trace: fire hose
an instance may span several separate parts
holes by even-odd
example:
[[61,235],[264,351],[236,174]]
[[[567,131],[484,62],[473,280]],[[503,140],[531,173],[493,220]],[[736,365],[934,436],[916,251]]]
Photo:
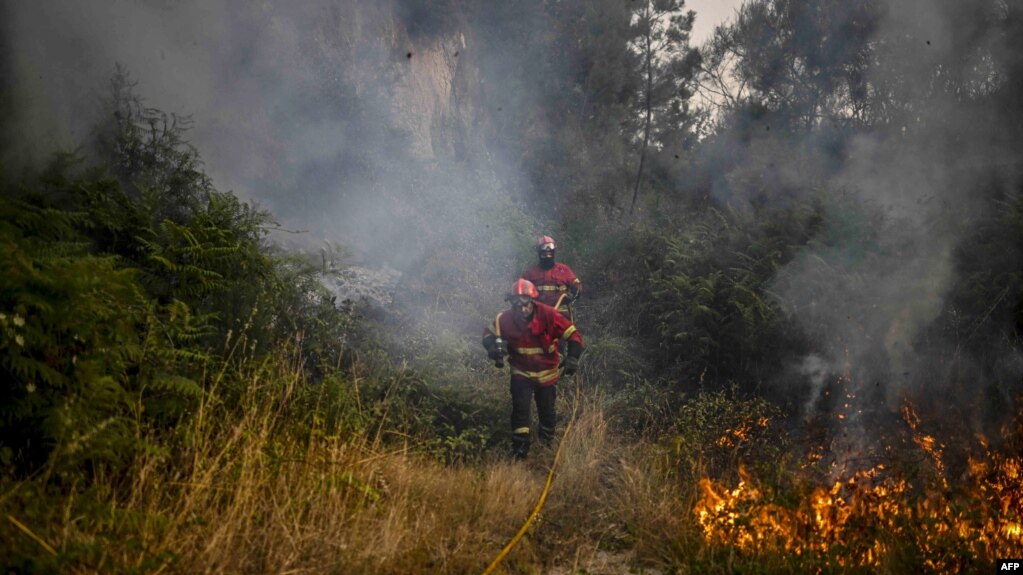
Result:
[[[561,294],[553,307],[556,310],[560,311],[561,305],[564,301],[569,295],[567,292]],[[577,298],[574,298],[569,301],[569,305],[568,309],[569,313],[569,319],[574,323],[575,320],[574,315],[574,306],[572,305]]]
[[[581,375],[577,373],[575,377],[575,391],[573,401],[572,413],[560,440],[542,490],[535,506],[523,525],[488,566],[482,575],[490,575],[507,556],[519,542],[539,515],[547,499],[560,456],[563,447],[576,419],[581,389]],[[562,294],[554,308],[559,308],[567,294]],[[499,325],[500,316],[495,323],[498,331],[496,335],[500,340]]]
[[559,460],[562,449],[571,430],[577,415],[581,383],[581,375],[576,374],[575,381],[576,387],[574,396],[572,414],[559,442],[542,491],[534,508],[520,529],[493,560],[483,573],[483,575],[490,575],[519,542],[539,515],[546,501]]

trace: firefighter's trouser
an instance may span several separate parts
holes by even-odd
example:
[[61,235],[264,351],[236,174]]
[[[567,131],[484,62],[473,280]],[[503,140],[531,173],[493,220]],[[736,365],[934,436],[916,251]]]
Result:
[[553,439],[556,426],[556,384],[542,386],[533,380],[517,376],[512,376],[510,386],[512,401],[511,425],[513,433],[512,439],[514,456],[524,457],[528,454],[530,443],[531,402],[535,399],[539,422],[538,437],[542,443],[547,444]]

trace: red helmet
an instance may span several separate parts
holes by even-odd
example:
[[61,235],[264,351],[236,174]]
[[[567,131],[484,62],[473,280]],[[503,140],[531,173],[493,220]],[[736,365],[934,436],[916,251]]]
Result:
[[537,252],[548,251],[552,251],[556,249],[556,244],[553,238],[547,235],[543,235],[538,238],[536,245]]
[[520,278],[514,284],[510,296],[513,297],[518,297],[525,296],[534,299],[539,297],[539,293],[534,284],[528,280]]

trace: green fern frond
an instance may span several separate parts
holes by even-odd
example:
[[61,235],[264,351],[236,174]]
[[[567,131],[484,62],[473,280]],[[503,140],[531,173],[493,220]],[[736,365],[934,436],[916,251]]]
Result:
[[203,388],[193,380],[179,375],[171,374],[160,372],[155,375],[149,385],[149,393],[158,392],[169,393],[177,397],[195,400],[202,399],[204,392]]

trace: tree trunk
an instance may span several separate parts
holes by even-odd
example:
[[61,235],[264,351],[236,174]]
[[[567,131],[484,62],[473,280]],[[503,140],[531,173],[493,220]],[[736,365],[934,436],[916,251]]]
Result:
[[646,117],[645,122],[643,143],[641,148],[639,164],[632,199],[630,206],[629,214],[632,215],[637,199],[643,171],[648,144],[651,124],[652,110],[652,101],[651,97],[652,83],[652,43],[651,32],[648,30],[646,42],[646,62],[647,82],[645,99]]

